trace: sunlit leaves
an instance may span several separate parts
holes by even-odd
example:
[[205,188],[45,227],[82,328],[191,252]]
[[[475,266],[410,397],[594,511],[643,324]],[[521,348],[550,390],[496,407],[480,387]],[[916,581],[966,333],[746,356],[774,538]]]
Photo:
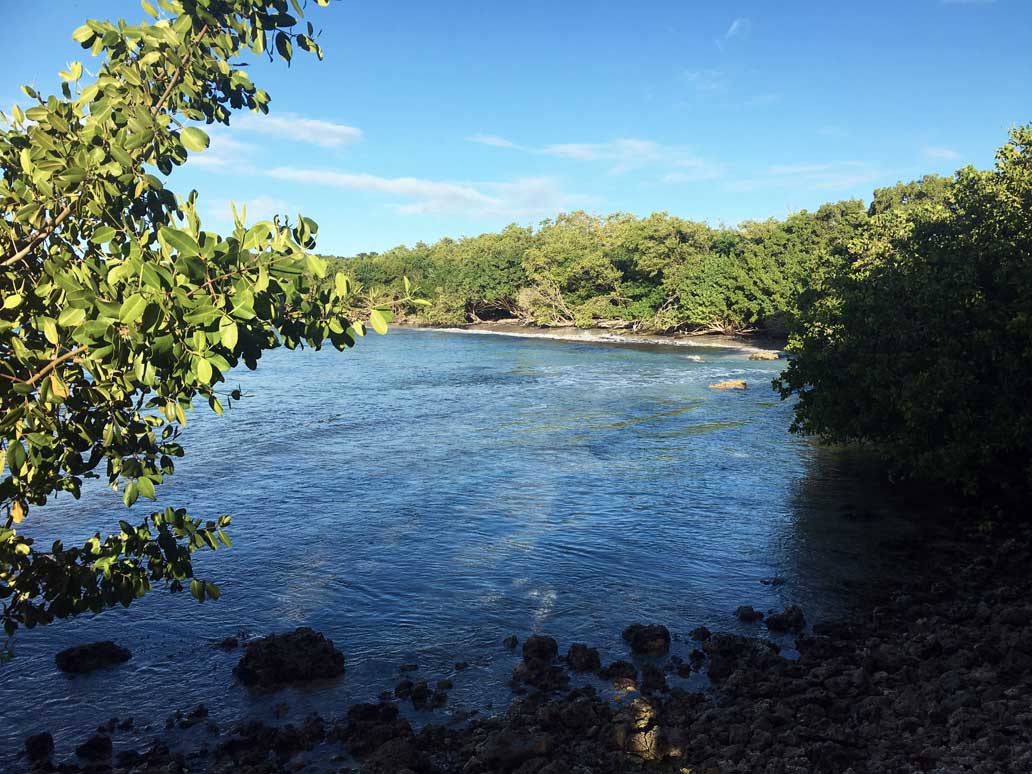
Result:
[[0,444],[5,465],[0,476],[0,605],[6,631],[132,601],[160,582],[177,591],[189,583],[198,599],[218,599],[218,587],[193,577],[192,552],[230,545],[227,516],[205,523],[176,508],[152,513],[137,526],[121,520],[119,534],[91,537],[80,547],[65,548],[60,542],[43,554],[13,528],[60,491],[78,497],[86,477],[103,477],[129,508],[157,497],[157,489],[184,453],[178,434],[197,398],[219,415],[242,395],[222,388],[227,373],[242,363],[254,369],[263,351],[279,346],[321,348],[327,336],[339,349],[354,344],[349,320],[362,314],[351,288],[324,287],[326,260],[310,254],[318,227],[308,218],[278,218],[248,226],[239,217],[231,235],[203,231],[195,193],[176,198],[161,179],[211,144],[203,124],[228,123],[235,108],[267,112],[270,96],[255,86],[240,59],[247,48],[289,60],[301,50],[321,54],[309,24],[303,37],[282,0],[229,0],[220,3],[141,0],[149,21],[137,26],[91,19],[71,35],[96,60],[68,64],[59,95],[45,97],[27,85],[21,90],[30,101],[0,133],[0,289]]

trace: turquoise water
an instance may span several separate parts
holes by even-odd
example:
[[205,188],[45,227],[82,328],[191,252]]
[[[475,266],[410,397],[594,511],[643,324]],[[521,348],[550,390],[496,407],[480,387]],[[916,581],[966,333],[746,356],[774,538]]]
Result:
[[[233,550],[198,555],[199,573],[221,584],[221,601],[199,605],[188,596],[156,592],[128,610],[119,609],[17,635],[15,660],[0,667],[0,750],[10,758],[26,734],[49,729],[65,754],[110,716],[137,718],[137,731],[116,737],[116,750],[154,738],[169,711],[205,703],[220,723],[248,716],[269,719],[275,703],[288,703],[287,721],[316,709],[330,716],[394,686],[401,663],[418,663],[425,678],[453,677],[456,686],[438,720],[459,709],[500,707],[510,694],[502,684],[517,658],[500,644],[505,635],[540,632],[601,647],[605,659],[626,656],[619,630],[635,621],[664,623],[681,639],[695,626],[755,632],[732,617],[740,603],[766,610],[799,602],[812,620],[842,612],[854,597],[853,587],[892,570],[879,542],[896,529],[895,509],[855,462],[787,434],[791,410],[769,387],[783,362],[754,362],[734,349],[628,346],[419,331],[392,331],[387,337],[369,337],[350,353],[273,351],[256,371],[232,375],[249,397],[219,418],[200,408],[191,415],[184,442],[188,453],[158,503],[187,506],[196,515],[234,514]],[[212,650],[211,642],[239,632],[258,635],[308,624],[329,636],[347,655],[347,674],[332,684],[259,696],[234,683],[231,671],[240,654]],[[126,516],[117,495],[99,486],[77,502],[64,498],[34,514],[34,535],[82,539]],[[135,657],[123,667],[73,679],[55,672],[52,656],[67,645],[110,638],[131,649]],[[712,392],[705,385],[730,377],[749,381],[746,392]],[[760,583],[772,575],[787,579],[780,587]],[[471,662],[468,671],[454,673],[457,660]]]

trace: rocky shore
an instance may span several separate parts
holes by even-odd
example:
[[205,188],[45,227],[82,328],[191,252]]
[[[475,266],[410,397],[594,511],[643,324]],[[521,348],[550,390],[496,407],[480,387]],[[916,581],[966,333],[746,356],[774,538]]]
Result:
[[[506,642],[521,655],[510,681],[516,696],[505,713],[442,726],[434,722],[433,708],[446,702],[450,683],[404,679],[376,703],[354,705],[332,719],[313,716],[295,725],[252,722],[222,729],[208,722],[205,707],[174,714],[170,725],[204,725],[208,741],[190,753],[173,752],[160,740],[144,752],[117,749],[118,724],[112,721],[79,746],[76,762],[53,763],[53,740],[44,733],[27,739],[23,768],[38,772],[195,772],[363,771],[372,774],[631,772],[1032,772],[1032,600],[1029,596],[1032,538],[1027,531],[998,529],[988,537],[972,529],[967,536],[912,546],[910,561],[923,570],[907,588],[887,589],[850,620],[810,623],[797,606],[767,616],[743,604],[736,616],[757,626],[756,638],[710,631],[701,627],[692,632],[694,648],[687,660],[669,654],[671,634],[661,623],[634,624],[624,630],[628,658],[604,665],[589,643],[560,644],[544,634]],[[344,658],[329,641],[308,629],[293,636],[267,638],[245,645],[240,674],[266,675],[280,685],[294,673],[340,675]],[[668,686],[668,675],[706,674],[709,688],[699,693]],[[427,722],[418,728],[398,711],[403,702],[425,712]],[[783,652],[763,634],[765,629],[795,635]]]

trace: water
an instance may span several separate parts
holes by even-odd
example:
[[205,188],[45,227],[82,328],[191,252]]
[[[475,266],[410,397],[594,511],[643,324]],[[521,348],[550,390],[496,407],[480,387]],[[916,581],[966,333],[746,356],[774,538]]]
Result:
[[[601,647],[604,660],[627,655],[618,633],[632,621],[665,623],[675,635],[675,652],[688,651],[687,633],[697,626],[757,633],[732,617],[740,603],[766,610],[799,602],[812,620],[843,612],[855,598],[854,585],[882,577],[893,569],[881,541],[902,529],[894,506],[854,461],[787,434],[791,410],[768,386],[783,362],[754,362],[735,350],[693,348],[706,362],[691,362],[684,347],[628,346],[395,330],[386,337],[370,337],[349,353],[276,351],[263,358],[259,371],[235,373],[233,383],[254,394],[219,419],[200,407],[191,415],[184,442],[188,452],[158,503],[184,505],[195,515],[234,514],[233,550],[198,554],[198,573],[222,585],[221,601],[199,605],[185,594],[154,593],[127,610],[118,609],[18,635],[15,660],[0,667],[0,766],[9,765],[27,733],[51,730],[64,756],[110,716],[137,718],[137,729],[116,738],[116,749],[142,744],[162,731],[166,714],[204,702],[218,722],[271,717],[274,704],[287,702],[289,721],[315,709],[330,717],[393,686],[403,663],[418,663],[422,677],[455,679],[447,710],[501,708],[510,694],[502,685],[517,657],[500,644],[505,635],[540,632]],[[210,643],[238,632],[258,635],[304,625],[323,631],[347,654],[347,674],[338,682],[257,695],[234,683],[231,670],[240,654],[215,651]],[[116,494],[96,486],[78,502],[63,497],[27,522],[41,539],[82,539],[126,516]],[[135,653],[127,665],[74,679],[56,672],[52,657],[62,647],[112,638]],[[746,392],[714,392],[705,385],[730,377],[749,381]],[[787,579],[780,587],[760,583],[773,575]],[[471,662],[468,671],[454,672],[457,660]]]

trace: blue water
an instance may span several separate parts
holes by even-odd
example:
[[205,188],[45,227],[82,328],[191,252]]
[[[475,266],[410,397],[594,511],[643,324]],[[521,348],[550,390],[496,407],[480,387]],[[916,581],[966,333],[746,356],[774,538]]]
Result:
[[[510,695],[502,683],[517,659],[500,640],[537,631],[601,647],[605,659],[626,656],[619,630],[634,621],[664,623],[683,640],[695,626],[754,632],[731,615],[740,603],[766,610],[799,602],[812,620],[842,612],[855,597],[854,583],[875,580],[892,570],[879,542],[900,528],[894,507],[852,459],[787,434],[791,410],[769,387],[782,362],[754,362],[734,349],[612,345],[418,331],[392,331],[387,337],[368,337],[351,353],[273,351],[256,372],[235,372],[231,383],[252,394],[219,419],[200,407],[190,415],[184,442],[188,452],[158,503],[188,507],[194,515],[234,514],[234,549],[197,555],[198,573],[222,585],[222,600],[199,605],[187,595],[158,591],[130,607],[18,634],[15,660],[0,667],[0,763],[9,762],[26,734],[49,729],[65,755],[102,720],[135,716],[138,730],[116,737],[116,750],[154,738],[169,711],[205,703],[217,721],[270,716],[274,704],[288,703],[287,721],[315,709],[331,716],[394,686],[401,663],[418,662],[422,677],[455,679],[448,707],[434,716],[439,722],[460,708],[498,709]],[[308,624],[330,637],[347,655],[347,674],[331,684],[261,695],[235,684],[231,671],[240,653],[214,651],[211,642],[239,632],[258,635]],[[116,494],[96,486],[78,502],[63,497],[27,521],[40,539],[83,539],[127,516]],[[134,659],[121,667],[71,679],[55,670],[52,656],[64,646],[110,638],[133,650]],[[728,377],[748,380],[746,392],[715,392],[705,385]],[[771,575],[787,578],[781,587],[760,584]],[[470,661],[470,669],[455,674],[456,660]]]

